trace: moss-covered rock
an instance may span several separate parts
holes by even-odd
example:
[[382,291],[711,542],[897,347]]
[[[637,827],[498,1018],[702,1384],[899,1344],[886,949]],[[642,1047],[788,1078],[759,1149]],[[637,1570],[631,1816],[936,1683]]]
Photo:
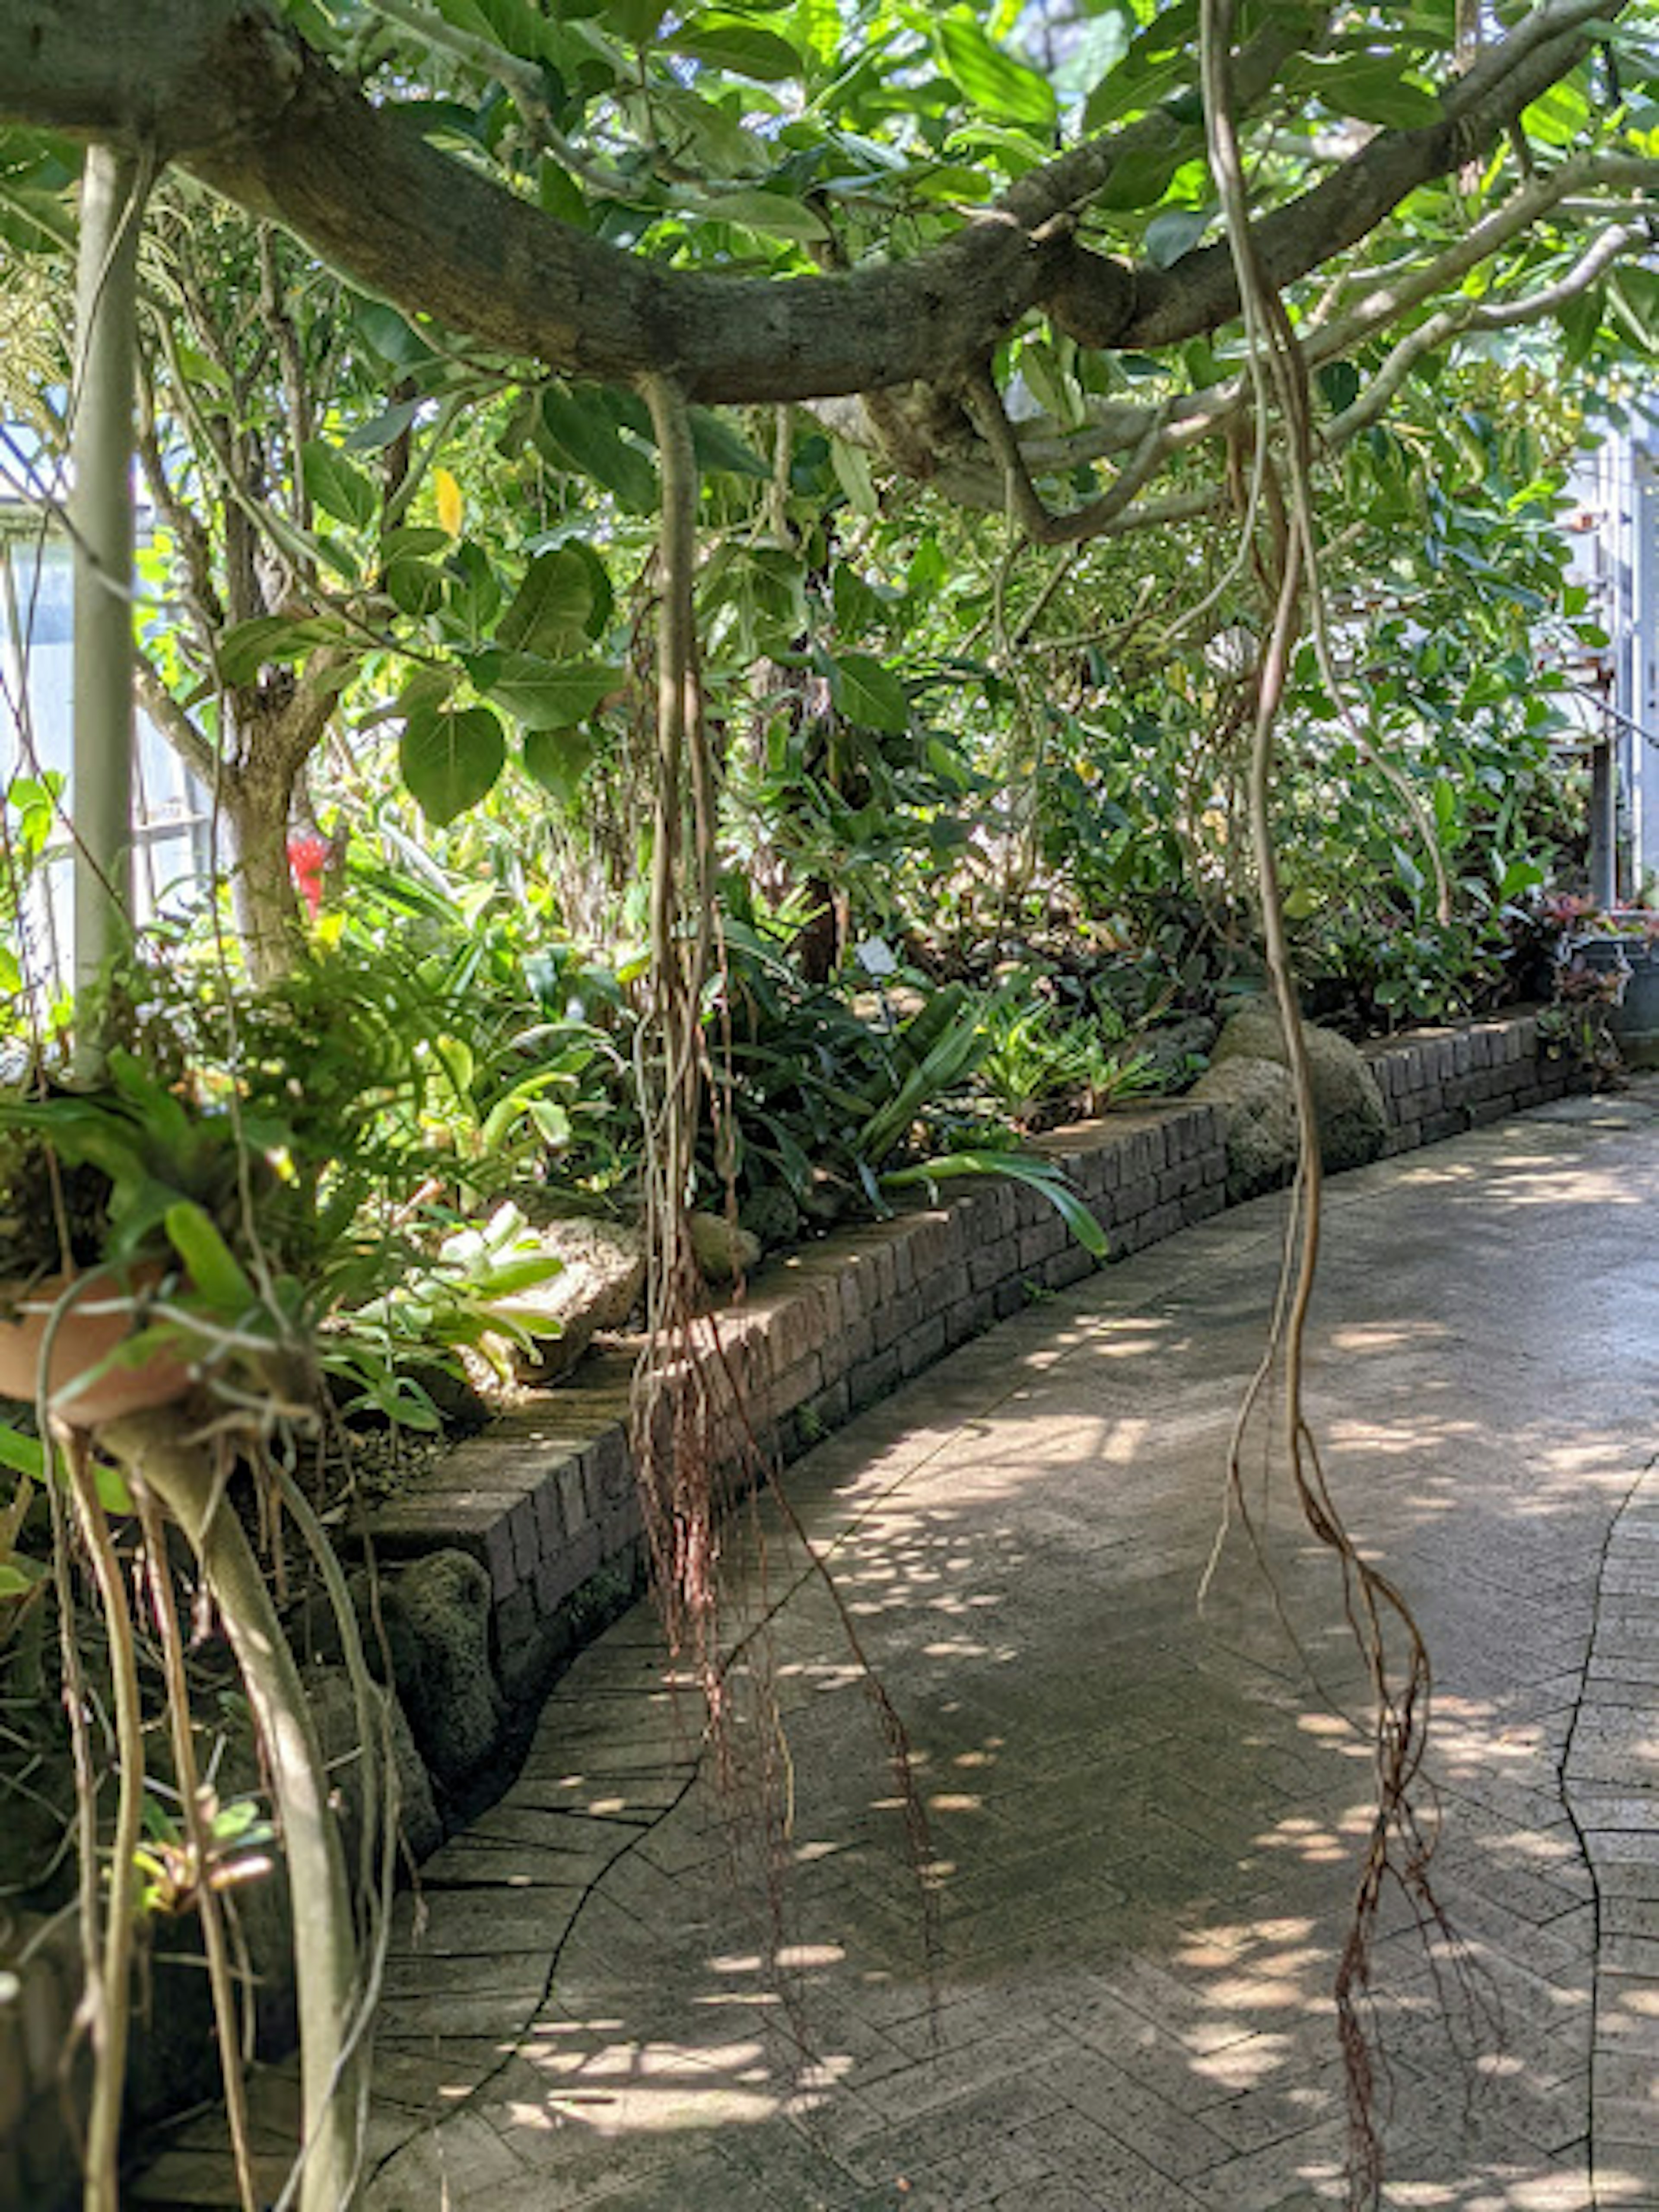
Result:
[[453,1785],[471,1774],[496,1748],[504,1705],[491,1666],[489,1648],[490,1590],[489,1574],[478,1560],[456,1549],[427,1553],[387,1580],[380,1609],[398,1690],[421,1755],[440,1784]]
[[1222,1110],[1226,1123],[1227,1188],[1230,1201],[1237,1203],[1280,1186],[1292,1176],[1297,1161],[1298,1139],[1294,1089],[1287,1068],[1269,1060],[1237,1057],[1211,1066],[1193,1088],[1192,1099],[1213,1103]]
[[1178,1090],[1184,1087],[1194,1071],[1194,1064],[1204,1062],[1212,1051],[1220,1025],[1215,1020],[1200,1013],[1178,1017],[1135,1034],[1133,1049],[1146,1058],[1162,1090]]
[[740,1207],[739,1224],[757,1239],[763,1250],[776,1250],[799,1241],[802,1230],[801,1208],[789,1191],[780,1183],[766,1183],[749,1197]]
[[[1304,1022],[1302,1031],[1310,1061],[1322,1160],[1333,1172],[1364,1164],[1380,1158],[1384,1147],[1389,1127],[1382,1095],[1370,1068],[1355,1046],[1335,1032]],[[1264,1000],[1241,1011],[1231,1019],[1212,1050],[1212,1073],[1238,1061],[1266,1062],[1285,1069],[1289,1055],[1278,1011]],[[1197,1095],[1214,1096],[1200,1085]]]
[[710,1284],[718,1285],[734,1282],[757,1267],[762,1256],[760,1240],[750,1231],[720,1215],[708,1212],[692,1212],[686,1220],[692,1248],[702,1272]]

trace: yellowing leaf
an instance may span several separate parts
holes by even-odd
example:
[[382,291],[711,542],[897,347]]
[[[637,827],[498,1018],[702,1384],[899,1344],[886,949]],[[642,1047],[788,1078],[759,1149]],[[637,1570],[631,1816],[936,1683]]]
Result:
[[452,472],[441,466],[433,470],[436,510],[440,524],[451,537],[459,537],[463,525],[465,507],[464,495],[459,482]]

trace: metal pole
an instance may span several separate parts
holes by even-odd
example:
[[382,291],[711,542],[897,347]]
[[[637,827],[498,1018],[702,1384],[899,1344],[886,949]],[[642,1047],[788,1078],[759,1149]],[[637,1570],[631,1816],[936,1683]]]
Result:
[[1592,749],[1589,834],[1589,895],[1596,909],[1605,912],[1616,904],[1617,815],[1617,786],[1613,748],[1610,734],[1604,732]]

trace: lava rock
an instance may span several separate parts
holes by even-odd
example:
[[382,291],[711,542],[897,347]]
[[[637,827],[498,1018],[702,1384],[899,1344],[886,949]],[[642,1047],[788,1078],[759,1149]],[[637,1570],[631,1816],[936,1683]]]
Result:
[[533,1351],[515,1350],[514,1361],[520,1381],[544,1386],[559,1380],[574,1368],[598,1331],[623,1328],[643,1290],[646,1263],[643,1240],[637,1229],[594,1217],[574,1217],[549,1223],[537,1232],[544,1249],[561,1261],[560,1272],[545,1282],[514,1297],[513,1308],[534,1340]]
[[1227,1194],[1234,1204],[1283,1185],[1294,1174],[1297,1157],[1298,1138],[1294,1086],[1286,1068],[1270,1060],[1238,1057],[1212,1066],[1193,1088],[1193,1101],[1213,1103],[1222,1110],[1226,1126]]
[[463,1782],[493,1753],[499,1739],[505,1705],[491,1666],[489,1649],[490,1586],[488,1571],[478,1560],[456,1549],[428,1553],[384,1582],[380,1607],[396,1684],[416,1746],[437,1781],[447,1788]]
[[[1389,1131],[1386,1112],[1376,1078],[1357,1047],[1334,1032],[1304,1021],[1302,1033],[1309,1057],[1322,1160],[1333,1172],[1367,1164],[1382,1156]],[[1288,1054],[1277,1008],[1265,1000],[1239,1012],[1227,1024],[1212,1051],[1211,1074],[1235,1060],[1255,1060],[1286,1067]],[[1209,1096],[1207,1074],[1193,1095]]]
[[707,1212],[693,1212],[687,1219],[693,1250],[703,1276],[712,1285],[726,1285],[750,1272],[759,1264],[762,1248],[758,1238],[750,1231],[722,1217]]

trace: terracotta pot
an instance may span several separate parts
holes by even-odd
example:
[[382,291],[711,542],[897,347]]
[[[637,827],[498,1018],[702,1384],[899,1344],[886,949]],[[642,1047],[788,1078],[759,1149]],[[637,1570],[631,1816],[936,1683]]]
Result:
[[[100,1363],[135,1330],[132,1293],[160,1280],[161,1269],[152,1265],[137,1267],[102,1267],[82,1273],[79,1295],[59,1324],[53,1342],[47,1395],[53,1406],[71,1384]],[[63,1273],[34,1284],[23,1294],[14,1285],[0,1285],[0,1395],[33,1403],[37,1393],[40,1353],[52,1314],[73,1276]],[[190,1366],[169,1352],[156,1352],[138,1366],[114,1366],[64,1406],[61,1417],[72,1426],[84,1427],[170,1402],[191,1387]]]

